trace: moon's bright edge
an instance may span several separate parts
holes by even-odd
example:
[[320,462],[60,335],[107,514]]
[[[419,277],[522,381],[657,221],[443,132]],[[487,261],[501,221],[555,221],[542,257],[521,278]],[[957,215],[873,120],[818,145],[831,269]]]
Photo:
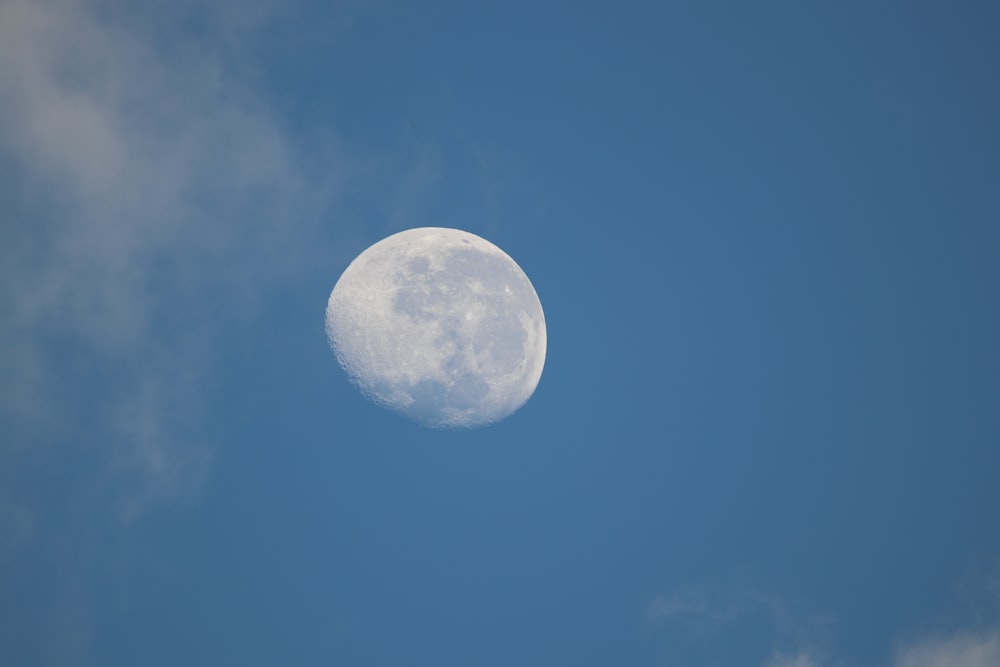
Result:
[[501,420],[519,409],[532,395],[542,374],[546,352],[546,327],[541,304],[531,282],[515,261],[495,245],[471,233],[455,229],[427,227],[399,232],[369,247],[348,266],[331,292],[326,313],[326,334],[338,360],[353,382],[377,404],[394,410],[430,427],[449,428],[475,427]]

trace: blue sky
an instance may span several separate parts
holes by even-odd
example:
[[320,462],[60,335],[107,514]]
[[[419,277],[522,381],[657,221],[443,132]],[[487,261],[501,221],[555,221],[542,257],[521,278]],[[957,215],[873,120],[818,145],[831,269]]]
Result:
[[[1000,664],[1000,261],[1000,115],[998,10],[988,2],[559,3],[227,2],[142,3],[0,0],[0,663],[7,665],[523,665],[733,667],[991,667]],[[549,356],[536,394],[517,414],[490,428],[452,432],[423,429],[365,401],[347,380],[326,344],[322,322],[328,293],[353,256],[390,233],[421,226],[457,227],[484,237],[508,252],[532,279],[546,313]]]

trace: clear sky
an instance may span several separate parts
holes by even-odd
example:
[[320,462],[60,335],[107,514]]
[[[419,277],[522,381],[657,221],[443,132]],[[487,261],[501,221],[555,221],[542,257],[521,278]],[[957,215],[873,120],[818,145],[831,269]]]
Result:
[[[12,667],[229,665],[689,667],[995,667],[1000,664],[1000,88],[1000,11],[996,2],[656,2],[149,2],[0,0],[0,664]],[[324,312],[329,291],[353,257],[388,234],[418,226],[456,227],[483,236],[510,254],[531,278],[546,312],[549,357],[536,393],[518,413],[489,428],[467,431],[426,430],[367,402],[348,381],[324,340]]]

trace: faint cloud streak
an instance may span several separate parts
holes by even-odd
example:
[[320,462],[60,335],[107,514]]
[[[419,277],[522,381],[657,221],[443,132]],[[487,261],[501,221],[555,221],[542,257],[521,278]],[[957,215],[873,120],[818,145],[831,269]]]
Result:
[[791,654],[778,654],[774,655],[766,662],[765,667],[821,667],[824,663],[821,659],[808,651]]
[[[62,456],[66,447],[86,447],[91,457],[103,457],[117,485],[113,501],[122,516],[136,516],[144,507],[193,491],[212,457],[199,430],[203,399],[201,388],[219,332],[215,322],[252,305],[255,293],[294,273],[312,243],[312,227],[337,190],[338,165],[332,164],[319,179],[309,176],[289,135],[226,66],[224,57],[202,36],[177,36],[174,42],[152,37],[128,17],[112,19],[104,3],[10,0],[0,3],[0,169],[4,198],[10,201],[0,231],[0,302],[6,314],[0,329],[0,415],[11,433],[0,446],[0,479],[15,474],[17,457],[36,456],[38,448],[55,448],[50,456]],[[228,40],[249,29],[244,22],[221,19]]]
[[[830,615],[805,612],[795,608],[779,595],[748,592],[712,596],[703,589],[692,588],[679,593],[657,595],[646,607],[646,619],[668,635],[672,645],[692,644],[705,650],[686,650],[687,660],[696,655],[694,664],[733,664],[736,659],[742,664],[770,667],[835,667],[839,665],[858,665],[856,661],[845,661],[833,651],[832,631],[835,621]],[[974,591],[966,591],[976,604],[963,604],[964,612],[972,611],[976,620],[950,632],[922,633],[899,644],[890,658],[882,662],[862,664],[886,667],[995,667],[1000,664],[1000,629],[990,618],[995,619],[995,607],[1000,600],[995,576],[979,577]],[[771,646],[769,655],[741,654],[735,657],[711,652],[714,647],[732,642],[743,647],[750,637]]]
[[982,632],[983,633],[960,632],[950,636],[920,641],[906,646],[897,651],[893,667],[995,667],[1000,664],[1000,631]]

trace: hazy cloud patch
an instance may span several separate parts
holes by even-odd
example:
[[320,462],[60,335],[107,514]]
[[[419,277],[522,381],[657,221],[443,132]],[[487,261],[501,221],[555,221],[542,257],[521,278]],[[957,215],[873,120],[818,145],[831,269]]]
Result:
[[214,42],[197,33],[169,40],[143,32],[143,24],[107,11],[104,3],[8,0],[0,8],[0,165],[8,207],[0,234],[0,303],[8,314],[0,326],[1,414],[13,433],[0,448],[5,470],[27,449],[85,447],[91,456],[106,457],[112,477],[120,480],[122,514],[133,515],[143,506],[194,489],[211,456],[198,432],[201,378],[210,367],[210,352],[220,334],[215,319],[230,316],[252,303],[259,288],[296,272],[303,256],[313,252],[313,226],[337,189],[338,168],[332,164],[319,179],[311,176],[289,135],[231,70],[215,42],[229,44],[250,29],[236,8],[214,11],[212,24],[227,39]]
[[685,618],[716,623],[724,622],[747,611],[747,599],[740,597],[717,599],[712,598],[702,589],[691,589],[675,593],[657,595],[647,606],[646,615],[649,620],[656,622],[668,622]]
[[[219,349],[267,296],[293,284],[328,251],[333,234],[324,228],[350,166],[334,145],[305,145],[260,100],[234,62],[261,18],[262,6],[247,15],[242,4],[187,2],[135,10],[125,4],[55,0],[0,0],[0,202],[0,392],[0,613],[19,622],[0,627],[0,663],[76,664],[87,651],[95,628],[94,606],[101,568],[123,548],[120,526],[163,504],[196,497],[216,452],[208,434],[209,383]],[[30,654],[8,654],[13,645]]]
[[666,661],[687,664],[755,664],[767,667],[817,667],[826,664],[820,659],[831,642],[835,621],[831,615],[804,611],[785,598],[774,593],[748,590],[731,593],[722,593],[706,588],[693,587],[681,591],[657,595],[648,604],[645,611],[646,620],[663,641],[663,656]]
[[[775,667],[995,667],[1000,664],[1000,624],[995,623],[1000,606],[1000,585],[996,576],[979,574],[959,586],[961,602],[956,609],[942,609],[940,617],[953,619],[945,629],[940,621],[932,628],[910,633],[905,640],[897,641],[890,658],[877,663],[859,663],[837,647],[833,631],[838,624],[833,615],[808,611],[777,594],[752,591],[722,594],[707,588],[689,588],[679,592],[654,596],[645,609],[646,622],[669,643],[663,654],[667,664],[736,664]],[[718,646],[736,646],[741,653],[727,652]]]
[[942,610],[931,627],[907,634],[896,646],[892,667],[993,667],[1000,664],[1000,578],[997,574],[1000,564],[996,559],[976,563],[955,587],[955,603]]
[[820,667],[825,664],[821,658],[807,651],[790,654],[776,654],[770,657],[765,664],[765,667]]
[[959,632],[950,636],[924,640],[905,646],[897,651],[893,667],[995,667],[1000,664],[1000,631],[994,630],[986,632]]

